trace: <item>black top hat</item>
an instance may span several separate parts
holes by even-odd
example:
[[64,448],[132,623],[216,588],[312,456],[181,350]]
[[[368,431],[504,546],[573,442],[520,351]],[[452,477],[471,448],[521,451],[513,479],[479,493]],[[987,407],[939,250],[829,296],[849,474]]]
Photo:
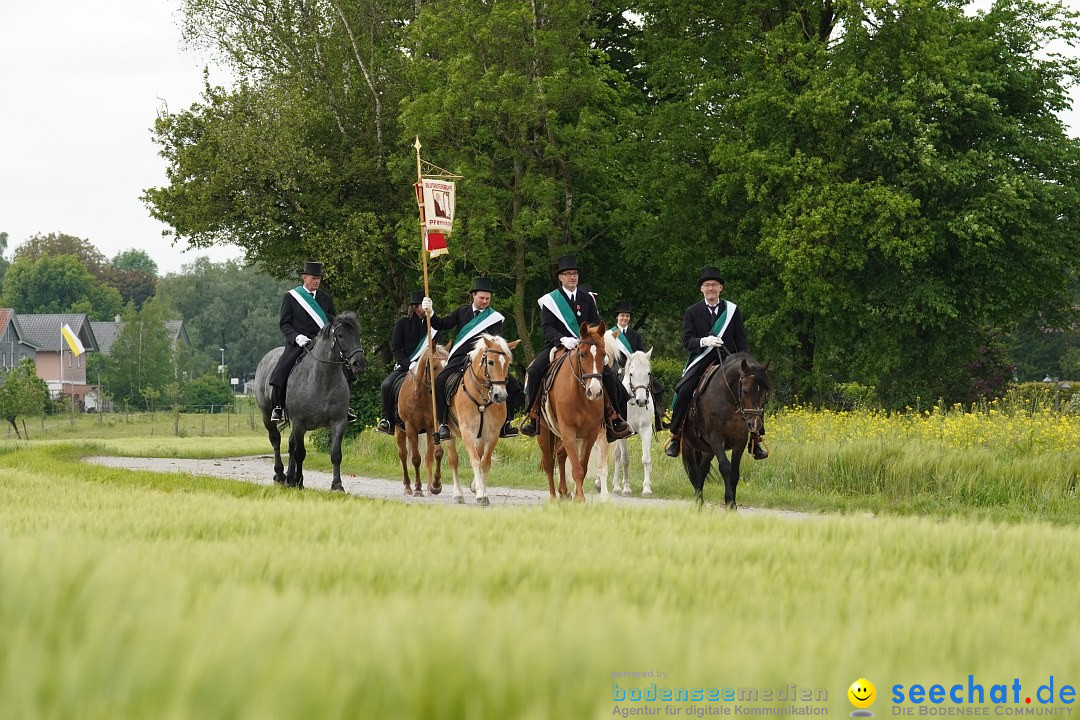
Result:
[[300,273],[303,274],[321,277],[323,276],[323,266],[321,262],[305,261],[303,270]]
[[558,259],[558,267],[557,274],[567,271],[574,270],[580,270],[576,263],[576,259],[574,255],[564,255]]
[[615,307],[614,312],[617,315],[621,313],[631,314],[631,306],[630,301],[626,300],[621,300],[616,303]]
[[469,291],[472,292],[481,291],[491,293],[493,292],[491,279],[486,277],[478,277],[474,279],[473,288]]
[[710,266],[706,266],[701,269],[698,281],[699,288],[705,281],[714,280],[718,282],[722,285],[725,284],[718,268]]
[[410,292],[410,298],[409,305],[417,305],[422,303],[424,296],[424,292],[421,290],[414,290]]

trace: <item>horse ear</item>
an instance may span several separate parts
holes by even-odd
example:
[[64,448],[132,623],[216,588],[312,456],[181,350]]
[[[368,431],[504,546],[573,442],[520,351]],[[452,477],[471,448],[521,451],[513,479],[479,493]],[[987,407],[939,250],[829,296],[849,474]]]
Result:
[[762,367],[763,371],[768,371],[771,361],[766,361]]
[[645,354],[647,358],[651,359],[653,349],[651,346],[650,348]]
[[509,343],[508,342],[508,346],[511,351],[518,346],[518,344],[522,341],[519,339]]
[[602,337],[606,332],[606,327],[605,323],[602,319],[598,327],[598,332]]
[[741,369],[743,374],[750,374],[750,368],[748,363],[745,358],[741,362]]

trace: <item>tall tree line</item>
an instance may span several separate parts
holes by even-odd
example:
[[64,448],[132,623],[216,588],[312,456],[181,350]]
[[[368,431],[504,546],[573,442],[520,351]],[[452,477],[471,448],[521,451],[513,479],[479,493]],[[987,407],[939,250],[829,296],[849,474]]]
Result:
[[240,78],[234,88],[206,87],[202,100],[183,112],[160,115],[154,131],[168,165],[168,184],[145,193],[150,210],[191,246],[235,242],[266,269],[285,278],[306,258],[322,259],[341,307],[362,307],[369,336],[387,337],[405,292],[418,284],[419,259],[412,142],[420,135],[426,159],[462,175],[450,255],[432,262],[433,295],[442,307],[462,301],[474,273],[495,277],[497,303],[531,355],[537,335],[535,298],[551,285],[554,258],[575,251],[606,312],[623,296],[671,346],[682,308],[698,298],[693,282],[700,265],[717,264],[726,275],[726,293],[743,308],[753,343],[787,393],[813,398],[839,380],[874,384],[888,402],[902,403],[915,396],[967,399],[987,372],[987,348],[999,348],[1033,313],[1052,327],[1067,328],[1074,318],[1080,244],[1076,218],[1080,147],[1058,119],[1078,69],[1075,57],[1040,50],[1076,40],[1076,16],[1057,3],[1006,0],[976,14],[957,0],[850,1],[378,0],[186,0],[184,7],[186,37],[219,53]]

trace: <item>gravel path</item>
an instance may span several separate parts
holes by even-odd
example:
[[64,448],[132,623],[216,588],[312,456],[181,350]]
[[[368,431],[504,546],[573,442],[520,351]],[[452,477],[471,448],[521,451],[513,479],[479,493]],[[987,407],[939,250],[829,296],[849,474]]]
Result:
[[[116,468],[160,472],[172,472],[237,480],[271,486],[274,472],[272,455],[209,459],[147,458],[98,456],[85,458],[86,462]],[[366,477],[343,473],[342,482],[347,493],[368,498],[399,501],[411,504],[433,503],[452,504],[452,480],[448,471],[444,471],[443,489],[440,495],[416,497],[405,495],[400,481]],[[525,490],[491,486],[488,490],[491,506],[536,506],[550,501],[547,490]],[[617,496],[611,493],[609,502],[613,504],[642,507],[691,506],[690,501]],[[332,473],[323,471],[305,470],[305,488],[329,490],[332,480]],[[740,505],[739,511],[743,513],[776,515],[797,518],[822,517],[805,513],[752,508]],[[461,474],[466,507],[476,507],[475,500],[467,485],[471,480],[471,472]],[[599,494],[587,483],[586,492],[587,502],[600,502]]]

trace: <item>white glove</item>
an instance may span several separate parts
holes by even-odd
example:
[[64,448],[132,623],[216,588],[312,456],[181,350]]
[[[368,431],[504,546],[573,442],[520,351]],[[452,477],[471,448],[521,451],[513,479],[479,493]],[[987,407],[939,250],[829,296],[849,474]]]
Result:
[[300,347],[304,347],[310,342],[310,338],[305,335],[301,334],[297,334],[295,338],[295,343]]
[[579,339],[567,336],[560,338],[560,342],[565,348],[569,350],[573,349],[579,344]]
[[724,346],[723,339],[717,336],[708,336],[700,339],[699,347],[712,347],[716,348]]
[[424,312],[434,314],[433,309],[433,305],[432,300],[428,297],[424,297],[422,301],[421,306]]
[[409,372],[415,375],[418,366],[418,362],[419,361],[413,360],[409,366]]

